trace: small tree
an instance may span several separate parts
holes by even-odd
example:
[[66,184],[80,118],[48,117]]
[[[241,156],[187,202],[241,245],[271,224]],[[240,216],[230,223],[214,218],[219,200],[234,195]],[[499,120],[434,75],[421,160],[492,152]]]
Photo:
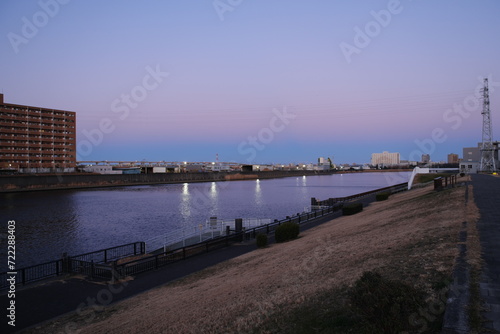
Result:
[[276,228],[275,233],[275,238],[276,242],[283,242],[291,240],[297,238],[300,232],[300,229],[298,224],[297,223],[289,222],[285,222]]
[[342,214],[345,215],[352,215],[362,211],[363,209],[363,204],[361,203],[350,203],[352,204],[345,205],[342,209]]
[[376,196],[376,200],[379,201],[387,200],[389,198],[390,194],[389,192],[383,192],[381,193],[377,193]]

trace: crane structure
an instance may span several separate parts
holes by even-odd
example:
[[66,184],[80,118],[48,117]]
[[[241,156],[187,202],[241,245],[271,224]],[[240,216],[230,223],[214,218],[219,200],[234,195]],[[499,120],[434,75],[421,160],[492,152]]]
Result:
[[482,137],[482,141],[480,151],[481,155],[480,166],[480,171],[485,172],[492,172],[496,171],[495,161],[494,152],[495,154],[495,149],[493,144],[492,133],[491,117],[490,110],[489,91],[488,86],[488,79],[484,77],[484,86],[482,89],[483,108],[482,112],[483,118]]

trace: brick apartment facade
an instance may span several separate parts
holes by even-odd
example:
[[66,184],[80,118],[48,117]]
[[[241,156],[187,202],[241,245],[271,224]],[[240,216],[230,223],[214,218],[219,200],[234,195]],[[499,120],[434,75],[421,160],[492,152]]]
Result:
[[28,172],[72,171],[76,166],[76,112],[4,103],[3,94],[0,94],[0,170],[15,170]]

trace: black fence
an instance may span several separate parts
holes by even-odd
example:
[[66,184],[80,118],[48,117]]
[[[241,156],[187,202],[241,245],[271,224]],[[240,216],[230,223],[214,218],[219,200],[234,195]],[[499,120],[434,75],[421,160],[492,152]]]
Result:
[[233,231],[234,233],[228,235],[207,240],[199,243],[169,251],[156,254],[116,265],[111,272],[116,275],[113,279],[117,279],[147,271],[154,270],[171,263],[179,261],[198,254],[209,252],[213,250],[228,246],[234,243],[255,238],[257,234],[262,233],[268,234],[273,233],[278,226],[286,222],[293,222],[301,225],[341,210],[343,205],[342,204],[296,215],[290,216],[282,220],[276,220],[272,223],[240,231]]
[[109,248],[69,257],[74,260],[99,263],[104,263],[129,256],[133,256],[145,253],[145,242],[136,242],[127,244]]
[[17,285],[22,284],[22,285],[61,275],[61,274],[72,273],[82,274],[86,276],[107,279],[112,277],[110,266],[105,264],[116,259],[144,254],[145,250],[145,242],[135,242],[132,243],[100,250],[70,257],[65,257],[61,259],[40,264],[23,268],[19,268],[12,272],[6,272],[0,273],[0,290],[8,289],[13,284]]
[[56,260],[32,266],[18,269],[12,272],[6,272],[0,273],[0,290],[7,289],[13,284],[15,285],[31,283],[52,277],[57,276],[63,273],[63,264],[62,260]]

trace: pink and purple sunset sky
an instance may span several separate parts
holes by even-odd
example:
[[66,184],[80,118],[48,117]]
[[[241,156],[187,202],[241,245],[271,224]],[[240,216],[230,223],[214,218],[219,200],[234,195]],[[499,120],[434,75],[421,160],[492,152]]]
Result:
[[448,153],[462,154],[462,147],[474,146],[481,141],[482,101],[475,96],[484,76],[490,79],[490,97],[494,139],[500,141],[500,2],[495,0],[394,0],[374,1],[290,0],[110,1],[50,0],[28,1],[5,0],[0,2],[0,86],[5,102],[75,111],[77,115],[77,160],[213,161],[217,152],[220,160],[247,163],[314,163],[318,157],[333,157],[335,163],[368,163],[372,153],[386,151],[399,152],[402,159],[420,160],[421,153],[429,153],[433,161],[445,160]]

